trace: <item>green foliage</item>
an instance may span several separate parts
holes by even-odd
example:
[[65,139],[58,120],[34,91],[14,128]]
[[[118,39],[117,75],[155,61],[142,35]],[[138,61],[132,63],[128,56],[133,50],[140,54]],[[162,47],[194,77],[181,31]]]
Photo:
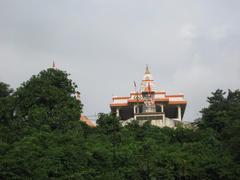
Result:
[[8,87],[10,86],[2,82],[0,82],[0,122],[5,123],[6,123],[6,119],[7,119],[11,118],[12,106],[12,101],[10,95],[10,94],[14,91]]
[[208,97],[209,107],[202,110],[203,116],[198,122],[200,128],[188,129],[180,127],[175,129],[167,128],[159,128],[146,123],[142,127],[135,121],[122,128],[118,118],[111,114],[99,114],[97,122],[97,128],[91,128],[79,121],[82,105],[73,97],[76,86],[68,78],[68,74],[59,70],[49,69],[33,77],[14,92],[5,83],[0,83],[0,179],[107,179],[145,179],[219,179],[239,179],[239,141],[240,95],[239,91],[229,91],[227,95],[221,90],[217,90],[212,97]]
[[81,112],[81,106],[80,102],[76,100],[74,96],[76,85],[73,84],[71,80],[68,79],[68,74],[62,71],[53,69],[48,69],[48,70],[40,72],[37,76],[33,76],[30,80],[22,84],[13,95],[15,99],[15,118],[19,121],[25,126],[35,127],[38,128],[42,125],[45,124],[49,125],[52,129],[63,129],[68,128],[69,121],[79,121],[79,115]]
[[202,110],[202,114],[203,114],[202,120],[198,126],[203,129],[210,128],[217,132],[218,137],[223,143],[230,151],[230,152],[234,154],[235,158],[240,162],[240,154],[239,156],[240,148],[240,92],[239,90],[233,91],[229,90],[227,94],[221,90],[217,90],[216,92],[212,93],[212,97],[208,97],[209,107]]
[[13,90],[9,88],[9,85],[2,82],[0,82],[0,98],[3,98],[9,96],[13,91]]

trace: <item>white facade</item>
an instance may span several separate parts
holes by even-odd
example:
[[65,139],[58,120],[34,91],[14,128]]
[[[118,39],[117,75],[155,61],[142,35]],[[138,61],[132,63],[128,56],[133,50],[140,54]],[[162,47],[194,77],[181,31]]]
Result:
[[174,127],[181,122],[182,122],[187,102],[185,99],[183,94],[167,95],[165,91],[156,91],[154,88],[154,83],[152,75],[147,67],[145,72],[144,77],[141,83],[141,91],[139,92],[135,91],[130,93],[130,96],[121,97],[117,96],[112,97],[113,101],[110,105],[112,113],[114,113],[125,123],[133,120],[133,119],[137,120],[141,124],[147,121],[151,121],[151,124],[161,127]]

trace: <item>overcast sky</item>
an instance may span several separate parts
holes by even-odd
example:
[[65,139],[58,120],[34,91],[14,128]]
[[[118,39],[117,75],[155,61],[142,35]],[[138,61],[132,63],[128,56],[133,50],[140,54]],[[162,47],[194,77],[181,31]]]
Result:
[[81,93],[84,106],[84,114],[89,115],[100,112],[109,112],[109,105],[112,95],[127,96],[133,89],[133,81],[141,82],[146,64],[149,65],[159,90],[165,90],[168,94],[179,93],[184,93],[188,103],[184,120],[190,121],[200,116],[199,110],[207,105],[206,98],[213,91],[220,88],[225,90],[240,88],[240,0],[234,0],[74,0],[22,0],[0,0],[0,80],[9,84],[14,88],[18,87],[20,83],[29,79],[31,75],[36,74],[42,70],[51,67],[53,59],[59,69],[65,70],[71,74],[71,78],[76,82]]

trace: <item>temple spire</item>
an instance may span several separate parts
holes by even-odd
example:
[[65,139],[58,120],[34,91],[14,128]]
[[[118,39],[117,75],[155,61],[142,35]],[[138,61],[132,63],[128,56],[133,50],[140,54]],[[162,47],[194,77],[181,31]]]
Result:
[[152,81],[153,80],[151,72],[150,73],[149,67],[147,64],[146,67],[143,80],[151,80]]
[[146,69],[145,74],[151,74],[149,69],[148,65],[146,65]]
[[53,60],[52,68],[55,69],[56,68],[55,63]]
[[144,92],[151,91],[149,90],[153,91],[154,87],[153,89],[153,84],[154,84],[152,75],[149,69],[149,67],[147,64],[146,67],[143,79],[141,85],[141,91]]

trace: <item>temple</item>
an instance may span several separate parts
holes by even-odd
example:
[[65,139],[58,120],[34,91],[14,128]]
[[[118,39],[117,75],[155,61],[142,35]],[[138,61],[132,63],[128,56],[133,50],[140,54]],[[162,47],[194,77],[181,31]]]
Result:
[[123,125],[127,124],[133,120],[137,120],[140,125],[148,121],[153,125],[161,127],[165,127],[165,126],[174,128],[175,127],[183,122],[183,117],[187,103],[187,102],[184,98],[184,94],[167,95],[165,91],[157,91],[154,86],[155,84],[151,73],[147,65],[143,79],[141,83],[140,91],[137,91],[136,83],[134,81],[135,91],[131,92],[130,95],[125,97],[113,96],[112,101],[110,105],[111,111],[114,114],[119,117]]

